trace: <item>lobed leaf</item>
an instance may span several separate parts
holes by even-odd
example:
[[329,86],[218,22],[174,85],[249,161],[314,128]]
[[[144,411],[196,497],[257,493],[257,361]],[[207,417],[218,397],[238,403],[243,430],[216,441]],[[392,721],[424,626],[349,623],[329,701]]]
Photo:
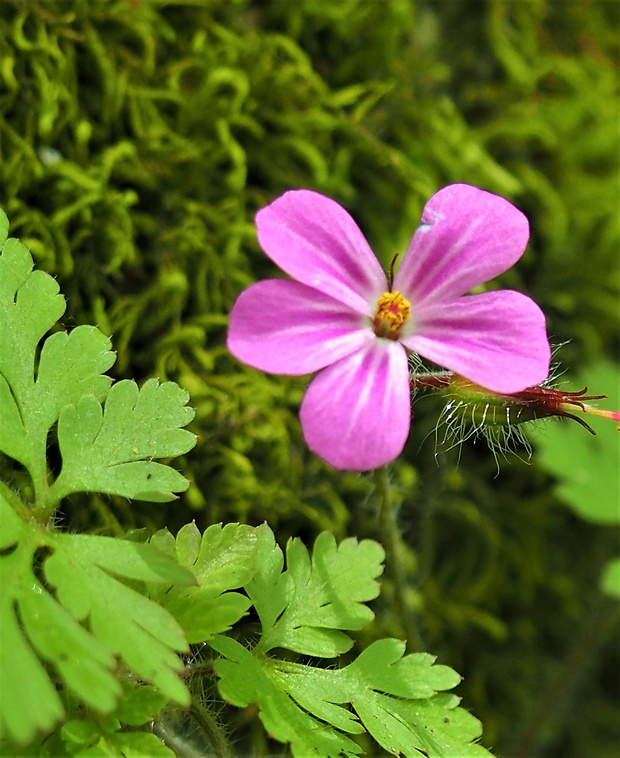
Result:
[[209,644],[226,658],[215,661],[215,670],[220,679],[219,687],[223,698],[238,707],[245,708],[253,704],[260,706],[259,716],[267,732],[274,738],[284,743],[290,743],[293,755],[302,758],[310,756],[351,756],[362,754],[362,749],[345,735],[301,709],[279,685],[278,681],[271,678],[269,668],[258,658],[233,639],[218,636]]
[[[436,694],[457,685],[462,678],[447,666],[435,666],[433,657],[425,653],[403,656],[405,645],[400,640],[386,639],[375,642],[352,663],[343,669],[325,669],[254,655],[233,640],[218,637],[210,644],[228,660],[215,662],[222,696],[239,707],[258,706],[261,710],[260,717],[269,733],[284,742],[290,742],[293,755],[311,755],[316,746],[303,740],[312,740],[312,734],[319,730],[333,742],[346,736],[341,733],[358,734],[366,730],[384,750],[391,754],[414,758],[425,755],[429,758],[452,758],[456,756],[489,756],[489,752],[474,742],[481,734],[480,722],[458,706],[459,698],[451,694]],[[348,742],[339,748],[347,755],[356,753]],[[322,755],[336,755],[340,753],[318,753]]]
[[481,735],[482,729],[478,720],[457,707],[460,699],[453,695],[435,695],[439,691],[454,688],[462,678],[447,666],[435,666],[433,656],[423,653],[403,656],[405,644],[399,640],[385,639],[374,643],[347,667],[335,673],[360,719],[368,731],[387,752],[417,757],[421,751],[431,758],[450,758],[454,756],[489,755],[484,749],[470,743]]
[[[272,559],[270,573],[263,572],[246,588],[255,605],[263,626],[263,637],[260,644],[261,653],[276,647],[282,647],[299,653],[322,657],[332,657],[349,650],[353,643],[351,638],[340,630],[360,629],[374,618],[374,614],[364,603],[379,596],[379,585],[375,578],[382,573],[383,548],[376,542],[365,540],[360,543],[354,538],[349,538],[337,545],[332,534],[325,532],[316,539],[311,559],[303,542],[297,539],[290,541],[287,547],[287,572],[279,575],[275,573],[281,561]],[[273,545],[274,552],[280,550]]]
[[32,257],[26,247],[16,238],[7,239],[8,221],[4,212],[0,211],[0,239],[2,246],[0,257],[0,372],[11,386],[18,399],[32,386],[35,363],[35,353],[39,341],[65,311],[65,300],[59,293],[59,287],[55,279],[42,271],[33,271],[34,265]]
[[200,586],[187,589],[177,587],[158,592],[156,597],[178,621],[184,630],[188,640],[192,644],[208,640],[214,635],[228,630],[246,614],[252,602],[245,594],[227,591],[240,587],[252,577],[256,569],[257,529],[246,525],[229,524],[224,527],[220,524],[212,525],[201,535],[194,523],[181,527],[176,539],[165,529],[152,536],[151,543],[160,547],[177,560],[181,565],[190,567]]
[[190,483],[176,471],[151,459],[181,455],[194,447],[196,436],[181,428],[192,420],[194,411],[186,405],[189,395],[173,382],[160,383],[155,379],[150,379],[139,389],[133,381],[123,380],[110,389],[103,409],[97,398],[91,395],[83,396],[76,405],[66,405],[59,417],[58,436],[63,462],[61,473],[51,489],[51,497],[56,501],[76,491],[95,491],[162,503],[176,498],[175,493],[186,490]]
[[[65,405],[78,400],[82,395],[91,393],[101,400],[107,392],[112,379],[102,374],[113,364],[115,357],[107,337],[92,326],[79,326],[69,334],[58,332],[45,341],[39,357],[37,351],[39,341],[65,311],[65,300],[59,293],[56,281],[44,272],[33,270],[33,261],[29,252],[19,240],[9,239],[4,242],[0,256],[0,415],[3,420],[0,430],[0,451],[22,463],[29,471],[39,495],[44,496],[41,490],[47,487],[45,474],[47,434]],[[2,231],[0,238],[5,239],[8,222],[5,215],[1,213]]]
[[321,668],[280,659],[266,654],[276,646],[325,658],[338,655],[351,647],[351,639],[340,630],[361,628],[373,615],[363,603],[379,594],[376,579],[382,571],[383,548],[375,542],[346,539],[337,546],[332,534],[324,533],[317,538],[311,556],[299,540],[290,541],[287,548],[287,570],[283,572],[283,557],[270,529],[264,525],[258,531],[256,576],[244,587],[253,601],[263,626],[261,641],[251,652],[229,638],[217,636],[208,643],[226,659],[214,662],[222,697],[239,707],[259,706],[261,720],[271,736],[290,744],[293,755],[357,755],[362,749],[345,735],[368,732],[387,753],[408,757],[451,758],[455,756],[489,756],[488,752],[474,742],[481,734],[480,722],[458,707],[459,698],[450,694],[437,694],[455,687],[462,678],[449,667],[435,664],[435,657],[425,653],[405,655],[405,643],[392,639],[376,641],[343,669]]
[[[190,694],[176,674],[183,666],[175,652],[188,649],[182,629],[167,611],[111,575],[154,582],[190,584],[195,581],[191,572],[150,546],[102,537],[59,534],[21,520],[4,498],[0,496],[0,530],[2,549],[0,556],[0,677],[0,736],[18,745],[26,745],[40,732],[49,732],[65,713],[55,682],[59,680],[83,705],[101,713],[111,712],[121,694],[121,686],[114,672],[120,658],[133,674],[156,685],[165,697],[186,705]],[[55,595],[50,592],[50,585],[56,589]]]

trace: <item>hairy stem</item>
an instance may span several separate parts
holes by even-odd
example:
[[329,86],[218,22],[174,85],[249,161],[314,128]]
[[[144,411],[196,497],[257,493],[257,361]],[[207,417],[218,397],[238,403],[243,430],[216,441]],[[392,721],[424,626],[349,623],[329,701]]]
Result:
[[200,729],[204,738],[210,746],[210,750],[206,754],[177,733],[162,721],[156,721],[153,725],[153,732],[180,758],[220,758],[232,758],[233,755],[224,731],[216,718],[207,709],[194,701],[189,709],[189,713]]

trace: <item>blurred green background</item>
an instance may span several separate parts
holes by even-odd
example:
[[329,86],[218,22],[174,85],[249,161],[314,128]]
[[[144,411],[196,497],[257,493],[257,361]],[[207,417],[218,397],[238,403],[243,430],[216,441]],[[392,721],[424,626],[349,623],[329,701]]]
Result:
[[[227,315],[241,288],[276,271],[255,243],[254,212],[287,189],[307,186],[329,195],[349,209],[384,262],[405,249],[429,195],[451,182],[467,182],[506,196],[529,216],[532,234],[527,254],[499,283],[526,292],[542,305],[563,371],[561,386],[617,396],[618,380],[620,253],[619,120],[620,4],[612,0],[264,0],[37,0],[4,0],[0,5],[0,204],[40,267],[56,277],[69,303],[63,328],[91,322],[112,336],[118,355],[114,377],[174,379],[191,392],[199,446],[176,465],[194,482],[187,496],[168,506],[136,504],[96,497],[68,501],[64,517],[70,528],[120,535],[130,528],[224,521],[269,522],[282,542],[296,534],[310,541],[324,528],[342,536],[379,537],[370,476],[335,473],[306,451],[296,414],[307,380],[266,376],[238,364],[225,350]],[[531,463],[523,450],[498,464],[481,441],[450,451],[434,444],[440,398],[417,399],[410,443],[390,472],[405,538],[410,546],[411,602],[418,615],[425,648],[466,677],[458,692],[485,727],[484,743],[502,756],[617,757],[620,740],[618,602],[599,591],[600,573],[619,551],[618,437],[611,422],[594,441],[576,424],[548,424],[536,431]],[[400,635],[387,578],[372,635]],[[608,517],[600,519],[600,490],[609,494]],[[571,480],[576,460],[583,462],[578,492]],[[21,475],[0,461],[3,472],[18,487]]]

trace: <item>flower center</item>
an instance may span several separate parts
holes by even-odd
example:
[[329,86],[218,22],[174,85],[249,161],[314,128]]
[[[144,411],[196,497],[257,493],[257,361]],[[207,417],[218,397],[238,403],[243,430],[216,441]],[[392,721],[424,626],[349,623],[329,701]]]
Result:
[[377,336],[394,340],[398,339],[400,328],[409,320],[411,313],[411,303],[398,291],[386,292],[379,297],[377,304],[377,308],[373,324],[374,331]]

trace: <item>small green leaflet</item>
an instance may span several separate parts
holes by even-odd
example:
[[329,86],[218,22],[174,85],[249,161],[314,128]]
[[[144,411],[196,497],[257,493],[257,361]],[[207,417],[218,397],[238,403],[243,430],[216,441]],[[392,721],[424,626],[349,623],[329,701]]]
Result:
[[59,416],[58,439],[63,461],[61,473],[51,489],[50,496],[54,502],[76,491],[96,491],[150,501],[163,502],[175,499],[175,493],[187,489],[190,483],[176,471],[150,459],[179,456],[195,445],[195,435],[181,428],[193,418],[193,410],[185,405],[190,395],[172,382],[161,384],[155,379],[150,379],[139,389],[133,381],[124,380],[112,386],[108,394],[104,409],[93,395],[88,395],[81,398],[76,405],[66,405]]
[[208,640],[215,635],[228,630],[246,614],[252,602],[246,595],[231,591],[249,582],[256,572],[257,548],[257,530],[251,526],[237,524],[211,525],[202,536],[193,522],[181,528],[175,539],[166,529],[156,533],[151,540],[151,544],[156,546],[192,571],[198,583],[198,587],[155,587],[151,593],[177,620],[183,628],[190,643],[196,643]]
[[[63,717],[64,711],[57,689],[47,669],[53,667],[61,682],[87,706],[103,713],[111,711],[120,696],[121,686],[114,672],[119,659],[136,676],[155,684],[166,697],[186,705],[189,701],[188,691],[176,674],[183,666],[175,652],[188,649],[182,629],[167,611],[115,577],[142,581],[191,585],[196,581],[190,572],[151,546],[116,539],[86,535],[58,534],[33,524],[24,523],[0,495],[0,586],[2,590],[0,597],[0,666],[2,697],[0,701],[0,735],[18,744],[27,744],[39,731],[47,732]],[[40,556],[44,556],[40,571],[34,571]]]
[[383,571],[384,550],[379,544],[370,540],[360,542],[350,537],[337,546],[332,534],[324,532],[317,538],[311,560],[306,547],[299,539],[290,540],[287,547],[287,571],[282,573],[283,558],[280,549],[276,547],[272,531],[264,526],[259,533],[259,546],[258,571],[255,578],[244,587],[253,601],[262,623],[263,633],[257,649],[262,653],[279,646],[298,653],[322,657],[333,657],[349,650],[354,641],[341,630],[359,630],[374,618],[374,613],[364,604],[379,595],[379,585],[376,579]]
[[[186,405],[189,395],[174,383],[149,379],[140,390],[134,382],[122,381],[110,388],[111,380],[105,373],[116,360],[109,339],[93,326],[79,326],[69,333],[57,332],[47,337],[38,352],[39,342],[64,313],[65,303],[55,280],[44,272],[34,270],[31,254],[19,240],[7,239],[8,222],[5,214],[0,210],[0,415],[0,451],[23,464],[30,473],[35,489],[34,511],[43,518],[51,515],[62,498],[77,491],[96,491],[157,502],[171,500],[190,485],[178,472],[153,460],[181,455],[194,447],[196,436],[182,428],[192,420],[194,411]],[[50,488],[46,456],[49,431],[57,421],[62,463],[61,473]]]
[[78,758],[92,758],[96,755],[101,756],[123,756],[127,758],[174,758],[174,752],[166,747],[155,734],[143,731],[127,731],[123,726],[140,727],[154,720],[159,712],[168,704],[168,698],[151,685],[142,685],[132,681],[123,681],[122,686],[122,694],[117,708],[107,716],[103,717],[93,714],[85,713],[83,719],[73,718],[64,723],[61,728],[46,741],[39,755],[54,758],[58,756],[74,756]]

